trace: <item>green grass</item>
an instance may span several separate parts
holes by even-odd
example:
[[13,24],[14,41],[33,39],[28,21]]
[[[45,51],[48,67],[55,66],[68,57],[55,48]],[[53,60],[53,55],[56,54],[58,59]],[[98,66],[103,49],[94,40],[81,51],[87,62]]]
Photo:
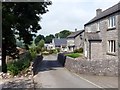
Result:
[[71,53],[69,54],[64,55],[67,56],[74,58],[80,57],[82,55],[79,53]]

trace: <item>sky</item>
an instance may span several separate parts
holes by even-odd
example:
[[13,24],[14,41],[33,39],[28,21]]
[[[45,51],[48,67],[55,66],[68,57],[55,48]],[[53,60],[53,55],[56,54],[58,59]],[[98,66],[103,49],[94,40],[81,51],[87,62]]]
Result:
[[37,35],[41,34],[45,36],[51,34],[55,35],[54,34],[59,32],[63,30],[66,30],[75,31],[75,28],[77,28],[77,30],[81,30],[84,29],[84,24],[86,23],[94,17],[96,16],[96,9],[101,8],[102,10],[103,11],[116,4],[120,1],[118,0],[51,0],[53,4],[48,7],[49,11],[50,12],[48,12],[43,15],[42,16],[42,20],[38,23],[40,24],[42,28],[37,34]]

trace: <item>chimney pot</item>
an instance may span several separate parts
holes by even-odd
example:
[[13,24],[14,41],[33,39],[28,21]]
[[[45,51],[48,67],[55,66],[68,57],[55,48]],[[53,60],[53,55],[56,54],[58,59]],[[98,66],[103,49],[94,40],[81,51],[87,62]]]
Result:
[[75,28],[75,33],[77,30],[77,28]]
[[96,12],[96,16],[98,16],[102,11],[102,9],[97,9]]

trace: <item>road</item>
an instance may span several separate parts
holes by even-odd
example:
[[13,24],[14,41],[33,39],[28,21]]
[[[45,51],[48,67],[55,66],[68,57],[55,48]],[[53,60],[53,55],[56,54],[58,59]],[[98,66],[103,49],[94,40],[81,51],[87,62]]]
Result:
[[[101,88],[101,90],[104,90],[103,87],[108,88],[113,88],[118,87],[117,84],[117,78],[112,78],[112,77],[107,79],[104,77],[97,76],[93,76],[77,75],[75,74],[70,72],[59,64],[57,61],[57,56],[53,55],[48,55],[50,56],[45,56],[42,62],[42,63],[38,69],[38,73],[39,74],[35,75],[34,80],[37,84],[38,83],[37,87],[48,88]],[[109,82],[111,79],[112,83],[114,81],[116,82],[113,84],[109,83],[109,86],[107,83],[106,85],[103,83]],[[103,78],[103,82],[99,82],[98,79],[100,77],[102,81]]]

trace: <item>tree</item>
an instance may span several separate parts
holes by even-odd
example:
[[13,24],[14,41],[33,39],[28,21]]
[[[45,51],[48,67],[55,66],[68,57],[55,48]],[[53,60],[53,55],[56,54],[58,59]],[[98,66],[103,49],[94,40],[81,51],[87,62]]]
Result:
[[38,47],[42,49],[43,48],[45,43],[43,39],[41,40],[40,41],[38,45]]
[[51,43],[53,38],[55,38],[54,35],[51,34],[45,37],[45,43]]
[[60,32],[55,34],[55,37],[58,38],[58,37],[61,38],[66,38],[67,36],[71,34],[72,33],[68,30],[64,30]]
[[44,36],[40,34],[41,35],[38,35],[35,39],[35,43],[36,45],[40,42],[39,41],[43,39],[44,41],[45,39],[45,37]]
[[28,50],[28,45],[32,43],[31,42],[33,38],[32,37],[36,34],[32,34],[34,33],[32,32],[37,33],[37,31],[41,29],[41,27],[38,23],[41,19],[41,17],[40,16],[48,11],[48,5],[52,5],[51,4],[50,0],[49,2],[13,2],[11,3],[7,2],[3,2],[2,5],[2,45],[3,43],[2,52],[2,72],[6,73],[7,71],[6,59],[6,55],[10,56],[14,58],[17,58],[18,52],[18,50],[16,48],[16,42],[15,35],[18,35],[18,39],[21,40],[23,40],[23,42]]
[[42,40],[40,40],[38,44],[36,50],[37,48],[37,53],[38,53],[42,52],[44,47],[45,42],[42,38]]

